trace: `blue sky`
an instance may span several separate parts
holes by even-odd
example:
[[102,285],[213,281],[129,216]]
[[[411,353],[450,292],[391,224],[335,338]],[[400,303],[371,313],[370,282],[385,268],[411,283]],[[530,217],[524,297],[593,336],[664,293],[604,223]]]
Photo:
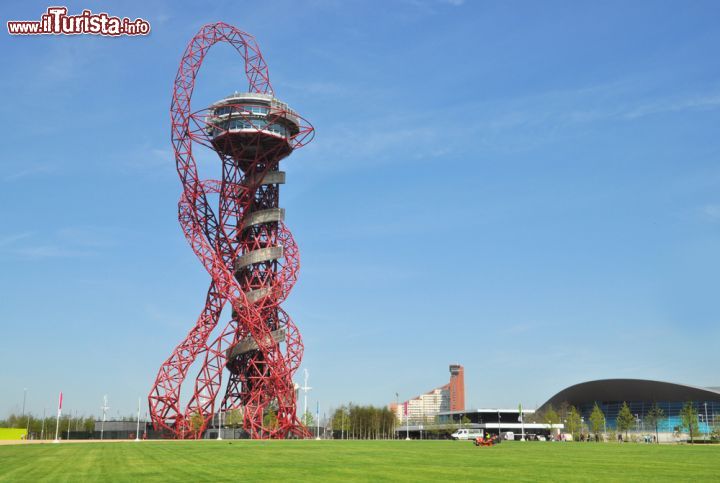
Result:
[[[347,1],[320,0],[306,2],[117,2],[101,6],[108,14],[149,19],[153,34],[138,38],[0,36],[4,67],[0,82],[0,322],[2,329],[0,415],[20,408],[24,388],[28,387],[28,408],[36,414],[53,407],[61,389],[68,409],[96,415],[104,393],[109,395],[112,415],[133,413],[138,396],[146,396],[160,363],[192,326],[203,304],[209,278],[184,240],[175,216],[180,189],[169,144],[169,107],[172,82],[184,47],[202,24],[223,20],[255,35],[267,60],[275,92],[316,126],[316,140],[283,162],[289,177],[280,200],[301,250],[301,277],[285,306],[304,334],[313,408],[319,399],[322,411],[344,402],[383,404],[445,384],[450,362],[465,365],[468,406],[535,406],[569,384],[597,378],[626,377],[651,378],[704,386],[719,385],[716,355],[720,347],[720,135],[719,4],[711,2]],[[194,108],[247,87],[239,58],[227,46],[213,48],[198,79]],[[0,7],[3,20],[37,20],[49,3],[21,2]],[[218,176],[218,164],[208,155],[199,161],[204,175]],[[71,14],[100,4],[71,2]]]

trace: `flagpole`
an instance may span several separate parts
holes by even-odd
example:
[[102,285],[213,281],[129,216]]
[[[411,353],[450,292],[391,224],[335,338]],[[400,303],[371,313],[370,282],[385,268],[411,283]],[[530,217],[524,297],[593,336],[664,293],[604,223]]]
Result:
[[406,422],[406,440],[410,440],[409,435],[409,400],[404,403],[405,408]]
[[62,403],[62,392],[60,392],[59,399],[58,410],[56,420],[56,429],[55,438],[54,442],[57,443],[59,442],[59,420],[61,415]]
[[319,433],[319,401],[316,401],[316,440],[320,440]]
[[524,417],[522,411],[522,405],[520,402],[519,407],[519,417],[521,424],[521,441],[525,441],[524,426]]

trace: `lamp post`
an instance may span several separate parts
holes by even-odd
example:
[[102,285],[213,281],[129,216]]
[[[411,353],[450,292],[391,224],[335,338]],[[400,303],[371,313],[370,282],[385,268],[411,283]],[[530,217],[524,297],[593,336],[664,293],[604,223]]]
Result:
[[44,430],[46,415],[46,408],[43,408],[43,417],[41,433],[41,440],[44,439]]
[[606,441],[607,439],[607,430],[606,419],[604,416],[603,420],[603,424],[604,430],[603,440]]
[[135,441],[140,441],[139,435],[140,423],[141,400],[139,396],[138,401],[137,419],[136,432],[136,436]]
[[218,413],[218,431],[217,440],[222,440],[222,435],[221,437],[222,431],[222,416],[223,414],[221,410],[219,410]]
[[[26,396],[27,394],[27,388],[24,388],[23,402],[22,413],[22,418],[25,418]],[[29,414],[26,423],[26,433],[25,438],[27,439],[28,438],[29,430]]]
[[409,434],[409,399],[405,404],[406,424],[406,440],[410,441]]
[[303,414],[302,418],[303,424],[307,426],[308,422],[307,413],[308,415],[307,404],[307,395],[308,391],[312,389],[308,384],[308,380],[309,374],[307,370],[308,369],[304,369],[304,386],[299,389],[304,390],[304,401]]
[[107,395],[105,395],[103,399],[103,406],[101,407],[102,411],[101,433],[101,440],[103,440],[104,436],[104,423],[106,419],[106,412],[109,408],[108,404],[107,403]]

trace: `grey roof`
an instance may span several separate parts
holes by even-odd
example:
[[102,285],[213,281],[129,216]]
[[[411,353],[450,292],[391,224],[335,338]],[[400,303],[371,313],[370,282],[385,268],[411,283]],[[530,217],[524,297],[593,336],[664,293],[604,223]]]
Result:
[[539,409],[543,409],[551,404],[556,407],[565,402],[576,406],[584,403],[601,402],[643,401],[654,402],[666,401],[671,402],[694,401],[715,401],[720,402],[720,390],[712,388],[704,388],[667,382],[638,379],[606,379],[585,382],[571,386],[559,392],[546,401]]

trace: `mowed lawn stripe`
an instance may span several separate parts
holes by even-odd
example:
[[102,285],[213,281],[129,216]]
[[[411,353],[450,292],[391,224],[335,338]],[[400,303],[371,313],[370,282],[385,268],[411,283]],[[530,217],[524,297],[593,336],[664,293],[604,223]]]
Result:
[[375,481],[492,480],[535,481],[539,479],[553,481],[720,481],[720,446],[574,443],[503,443],[497,447],[479,448],[468,442],[442,441],[227,441],[161,441],[59,444],[0,446],[0,481],[223,481],[252,480]]

